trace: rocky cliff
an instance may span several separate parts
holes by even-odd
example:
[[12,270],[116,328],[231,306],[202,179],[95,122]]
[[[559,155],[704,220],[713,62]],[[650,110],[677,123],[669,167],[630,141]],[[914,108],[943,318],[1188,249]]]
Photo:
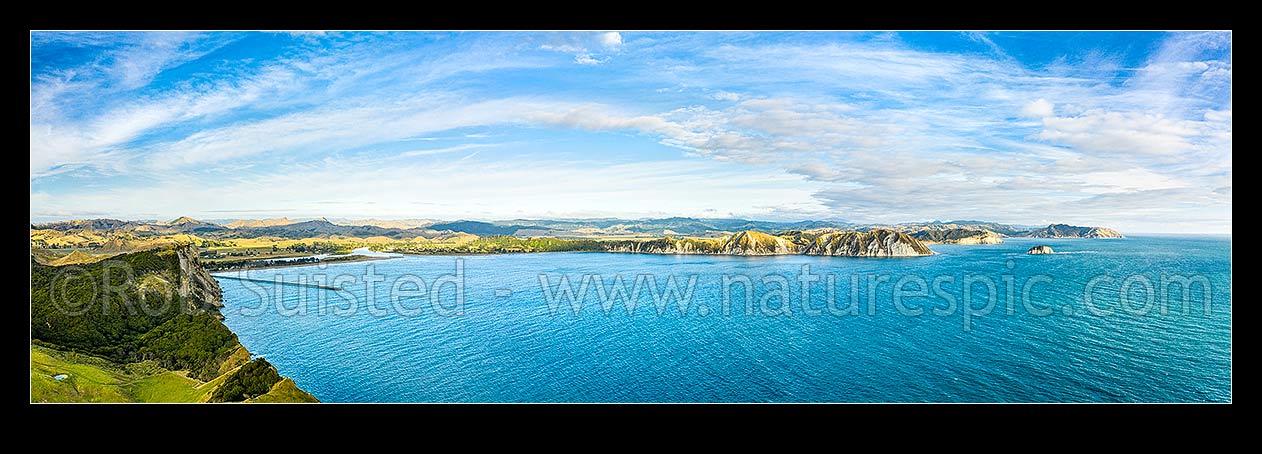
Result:
[[191,245],[182,245],[175,248],[181,273],[179,281],[179,294],[190,310],[202,310],[210,313],[222,321],[223,317],[219,309],[223,307],[222,298],[222,292],[217,282],[199,262],[197,249]]
[[802,253],[808,255],[865,257],[903,257],[931,255],[935,253],[918,240],[904,233],[883,229],[879,229],[866,232],[840,232],[828,233],[818,236]]
[[701,254],[757,256],[802,254],[814,255],[869,257],[893,257],[930,255],[934,253],[919,241],[905,234],[889,230],[875,230],[867,232],[841,232],[830,229],[815,231],[790,231],[778,236],[756,231],[744,231],[721,238],[707,239],[678,239],[668,238],[640,241],[633,240],[609,242],[605,245],[605,252],[665,254]]
[[1045,228],[1035,230],[1028,232],[1025,236],[1036,238],[1124,238],[1123,235],[1115,230],[1103,227],[1090,227],[1072,226],[1064,224],[1052,224]]
[[662,239],[610,241],[604,245],[605,252],[628,253],[665,254],[679,254],[683,255],[694,254],[718,254],[723,245],[724,239],[678,239],[667,237]]
[[1004,242],[999,234],[988,230],[967,228],[953,228],[949,229],[925,229],[913,232],[909,235],[925,244],[996,244]]
[[742,231],[727,238],[717,253],[727,255],[783,255],[794,254],[798,252],[798,248],[791,240],[755,231]]

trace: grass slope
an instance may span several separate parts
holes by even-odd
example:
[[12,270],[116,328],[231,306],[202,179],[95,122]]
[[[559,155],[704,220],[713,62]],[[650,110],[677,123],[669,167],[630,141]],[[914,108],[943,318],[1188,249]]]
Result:
[[[257,375],[270,376],[276,373],[263,360],[249,362],[254,373],[237,376],[246,367],[237,367],[209,382],[203,382],[187,377],[184,373],[167,370],[150,361],[121,365],[97,357],[36,346],[31,347],[31,402],[103,402],[192,403],[212,401],[212,396],[223,391],[223,383],[247,381]],[[314,397],[298,388],[291,379],[284,378],[271,385],[267,392],[248,400],[248,402],[273,403],[318,402]],[[67,375],[63,380],[55,380],[56,375]]]
[[[200,402],[210,390],[196,388],[201,382],[167,370],[148,362],[119,365],[100,358],[69,352],[64,352],[38,346],[31,346],[31,402]],[[59,381],[53,377],[63,374],[67,377]]]

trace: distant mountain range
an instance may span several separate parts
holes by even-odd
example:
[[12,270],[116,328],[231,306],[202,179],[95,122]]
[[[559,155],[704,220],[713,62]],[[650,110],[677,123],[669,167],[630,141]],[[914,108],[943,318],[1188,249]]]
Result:
[[234,229],[240,228],[267,227],[286,225],[297,223],[297,221],[293,221],[287,218],[279,218],[275,219],[249,220],[236,220],[222,225],[226,227]]

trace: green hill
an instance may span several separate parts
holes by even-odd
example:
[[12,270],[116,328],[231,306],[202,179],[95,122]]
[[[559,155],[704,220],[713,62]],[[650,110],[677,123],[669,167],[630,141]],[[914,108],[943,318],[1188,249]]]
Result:
[[119,255],[102,261],[70,267],[46,266],[31,262],[32,401],[202,401],[207,393],[190,391],[190,387],[214,394],[226,383],[249,383],[241,390],[219,394],[215,401],[241,401],[262,395],[282,379],[273,366],[261,359],[251,360],[234,335],[220,320],[220,289],[196,259],[196,250],[188,245]]

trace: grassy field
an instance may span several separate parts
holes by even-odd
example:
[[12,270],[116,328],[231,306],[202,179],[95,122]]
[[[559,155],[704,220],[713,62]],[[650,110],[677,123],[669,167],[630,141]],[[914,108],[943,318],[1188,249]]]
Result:
[[[32,345],[31,356],[31,402],[201,402],[209,390],[196,388],[201,382],[161,368],[150,362],[125,365],[119,365],[91,356],[59,351]],[[59,381],[55,379],[56,375],[66,375],[65,379]]]
[[[230,371],[209,382],[203,382],[187,377],[182,373],[163,369],[150,361],[121,365],[96,357],[51,349],[40,346],[31,346],[31,402],[156,402],[187,403],[206,402],[216,388],[226,380],[235,370]],[[287,378],[274,385],[268,393],[250,400],[249,402],[317,402],[313,397],[297,388],[293,381]],[[63,380],[55,380],[56,375],[67,375]]]
[[130,388],[136,402],[203,402],[208,390],[197,388],[203,383],[174,372],[168,371],[140,379],[134,382]]
[[299,389],[291,379],[287,378],[283,378],[270,389],[268,393],[253,399],[247,400],[247,402],[254,403],[281,403],[304,402],[318,402],[309,394]]
[[[115,368],[104,360],[92,361],[91,357],[69,359],[65,354],[33,345],[31,353],[31,402],[129,402],[134,400],[124,387],[132,378],[122,370]],[[60,374],[66,374],[66,378],[60,381],[53,378]]]

